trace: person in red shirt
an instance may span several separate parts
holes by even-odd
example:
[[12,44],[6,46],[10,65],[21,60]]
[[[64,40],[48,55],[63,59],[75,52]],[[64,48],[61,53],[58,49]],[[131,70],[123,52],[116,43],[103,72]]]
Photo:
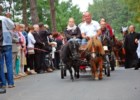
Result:
[[108,23],[106,21],[105,18],[101,18],[100,23],[102,22],[106,22],[106,26],[106,27],[109,31],[111,37],[114,35],[113,30],[110,24]]

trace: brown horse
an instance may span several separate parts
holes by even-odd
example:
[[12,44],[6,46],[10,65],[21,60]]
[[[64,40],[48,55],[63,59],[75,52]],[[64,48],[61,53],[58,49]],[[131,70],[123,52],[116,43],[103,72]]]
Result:
[[113,44],[112,49],[115,55],[116,59],[117,62],[118,60],[119,65],[124,65],[125,59],[125,54],[123,46],[123,40],[118,40],[117,37],[116,39],[114,35],[113,40]]
[[[90,63],[92,74],[95,79],[96,80],[104,78],[103,77],[102,73],[103,69],[103,55],[105,54],[102,44],[97,38],[94,37],[90,39],[87,44],[86,51],[88,53],[89,59],[87,59]],[[98,74],[98,70],[99,68],[99,72]]]

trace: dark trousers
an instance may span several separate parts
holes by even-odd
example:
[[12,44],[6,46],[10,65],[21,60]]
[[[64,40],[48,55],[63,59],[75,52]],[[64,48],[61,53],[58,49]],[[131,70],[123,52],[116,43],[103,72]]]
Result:
[[133,53],[133,55],[127,54],[126,53],[125,60],[125,68],[132,68],[137,67],[138,63],[138,58],[136,53]]
[[46,70],[45,66],[44,62],[45,64],[45,53],[43,52],[39,52],[35,53],[34,57],[35,55],[34,59],[35,58],[34,66],[35,64],[35,70],[36,72],[45,71]]
[[35,70],[36,72],[40,72],[41,70],[41,53],[35,53]]
[[34,62],[35,58],[34,60],[34,54],[28,54],[28,68],[29,66],[30,70],[34,70],[35,69],[34,66]]
[[46,53],[45,52],[41,52],[41,70],[46,71],[45,60]]
[[28,53],[26,54],[26,58],[27,64],[25,65],[24,66],[24,72],[26,72],[28,67]]

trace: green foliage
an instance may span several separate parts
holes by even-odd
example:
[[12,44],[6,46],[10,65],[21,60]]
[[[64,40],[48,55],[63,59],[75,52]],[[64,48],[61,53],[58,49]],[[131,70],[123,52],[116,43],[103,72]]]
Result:
[[[78,7],[77,9],[77,6],[73,6],[71,0],[67,1],[68,2],[63,2],[59,3],[59,0],[56,0],[55,2],[56,16],[56,20],[57,30],[59,31],[63,31],[66,26],[67,26],[67,22],[70,17],[74,17],[76,24],[79,24],[81,21],[81,17],[82,15]],[[44,24],[48,24],[50,27],[51,30],[51,26],[50,5],[49,0],[37,0],[37,6],[38,14],[40,22],[43,22]],[[12,0],[13,2],[13,7],[11,8],[12,16],[13,14],[12,20],[14,20],[16,22],[22,23],[22,9],[23,3],[22,5],[22,0]],[[27,0],[27,12],[28,24],[31,24],[30,6],[29,0]],[[0,1],[0,5],[1,3],[4,7],[5,13],[8,9],[9,8],[5,5],[6,1],[8,3],[10,2],[9,0],[5,0],[5,1]]]
[[[130,26],[128,25],[132,24],[136,25],[136,22],[134,22],[134,15],[137,14],[139,14],[134,11],[130,11],[129,6],[128,8],[128,4],[127,6],[126,3],[128,0],[125,2],[126,1],[122,0],[94,0],[94,4],[89,6],[89,9],[88,10],[92,13],[93,17],[93,19],[97,20],[99,21],[102,17],[106,19],[109,24],[111,24],[111,25],[115,31],[115,35],[119,38],[121,38],[120,31],[121,27],[124,26]],[[131,0],[132,1],[134,2],[134,0]],[[136,0],[138,1],[140,0]]]
[[136,23],[140,23],[140,0],[134,0],[136,1],[132,0],[124,0],[125,2],[128,6],[129,10],[135,12],[134,17],[135,24]]
[[[63,2],[59,3],[58,1],[59,0],[55,1],[55,5],[56,17],[56,23],[57,31],[61,32],[66,28],[68,20],[70,17],[74,17],[76,25],[77,23],[78,25],[81,21],[81,18],[82,14],[77,6],[73,6],[71,1]],[[51,30],[51,22],[50,9],[49,0],[37,0],[38,14],[39,14],[40,22],[43,22],[44,24],[48,24],[50,27]]]
[[58,31],[62,31],[66,28],[67,24],[69,18],[72,17],[75,19],[75,23],[78,24],[81,22],[81,18],[82,14],[79,9],[79,8],[76,7],[78,6],[73,6],[71,2],[69,1],[67,2],[63,2],[60,4],[56,5],[56,14],[57,28]]

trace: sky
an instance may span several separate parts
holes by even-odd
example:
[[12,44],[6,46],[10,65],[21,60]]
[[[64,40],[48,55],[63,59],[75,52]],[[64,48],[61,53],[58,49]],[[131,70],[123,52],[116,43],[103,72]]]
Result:
[[[83,12],[87,11],[88,7],[88,4],[93,4],[93,0],[72,0],[73,5],[78,5],[78,7],[79,7],[81,12]],[[60,2],[63,1],[68,1],[66,0],[60,0]]]

